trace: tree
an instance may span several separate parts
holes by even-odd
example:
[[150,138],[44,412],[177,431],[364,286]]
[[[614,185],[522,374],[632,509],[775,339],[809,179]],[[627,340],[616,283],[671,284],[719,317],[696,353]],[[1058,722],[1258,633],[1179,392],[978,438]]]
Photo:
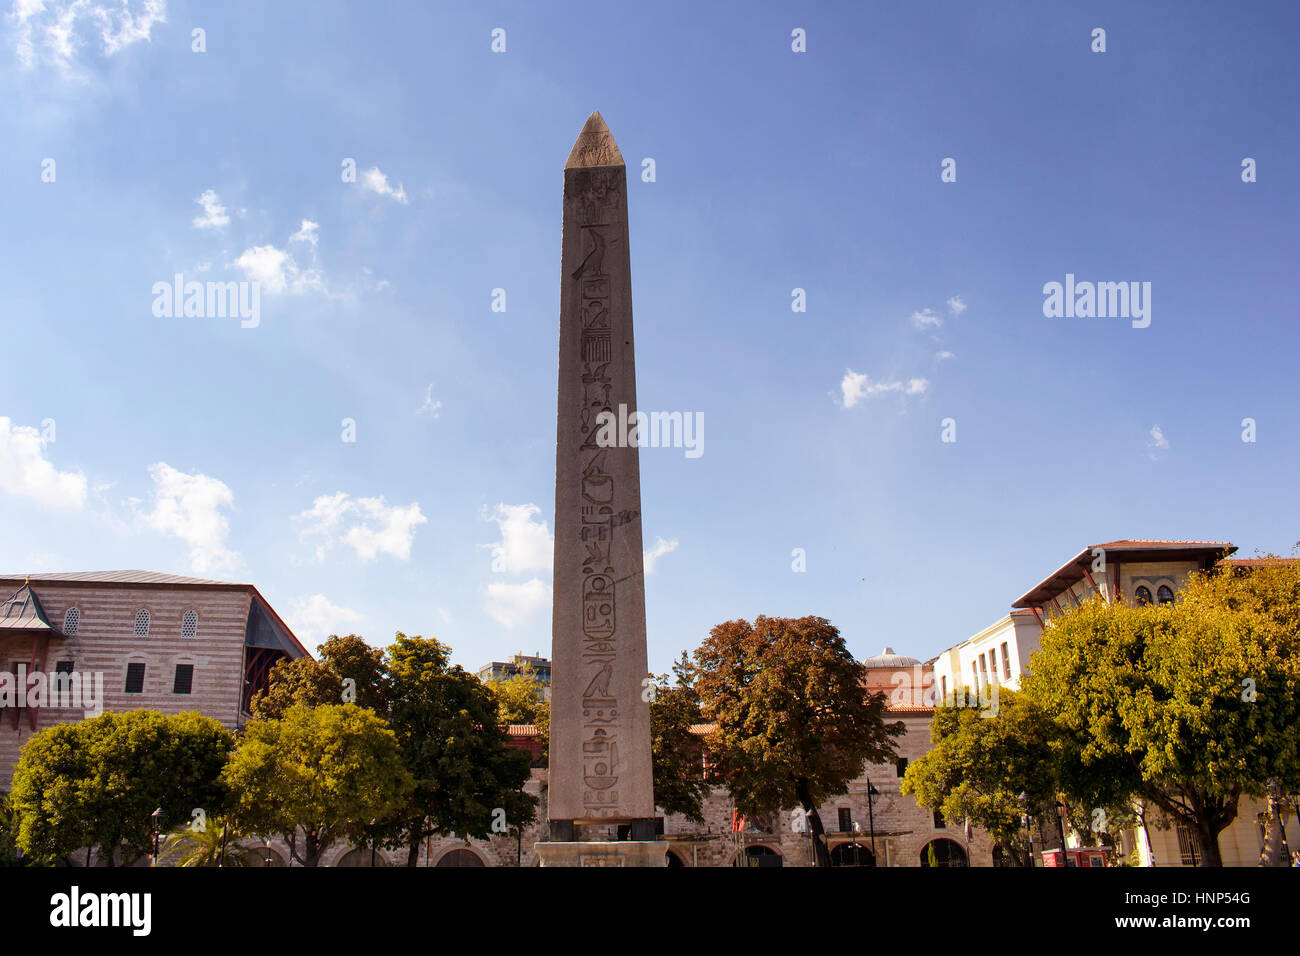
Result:
[[517,672],[505,678],[490,678],[484,682],[498,699],[498,721],[504,725],[517,724],[532,725],[536,728],[541,749],[541,767],[546,765],[549,746],[549,732],[550,702],[544,696],[545,687],[530,664],[524,663]]
[[697,823],[703,823],[703,803],[712,788],[702,765],[702,741],[690,731],[692,726],[704,722],[699,695],[694,686],[694,669],[684,651],[672,670],[676,676],[675,686],[668,686],[666,674],[659,676],[650,705],[650,719],[654,794],[657,804],[667,814],[680,814]]
[[253,865],[256,859],[254,852],[237,842],[244,836],[225,817],[209,817],[203,828],[195,830],[191,825],[168,834],[162,843],[159,860],[174,860],[176,867],[245,867]]
[[0,791],[0,867],[24,865],[17,848],[17,824],[9,793],[5,791]]
[[[414,785],[403,763],[395,733],[381,716],[355,704],[289,707],[281,720],[255,720],[249,723],[223,773],[240,823],[252,833],[283,835],[295,859],[305,866],[317,866],[325,850],[340,838],[359,842],[372,837],[375,821],[394,814]],[[299,827],[303,833],[302,850],[296,845]]]
[[290,707],[297,705],[316,706],[332,704],[355,703],[381,714],[385,713],[386,703],[384,651],[370,646],[361,636],[350,634],[343,637],[333,635],[317,648],[321,660],[308,657],[280,661],[269,671],[267,688],[255,696],[251,708],[254,718],[281,719]]
[[79,723],[54,725],[39,732],[26,743],[15,768],[12,795],[13,811],[18,820],[18,845],[25,854],[41,862],[56,862],[83,847],[94,847],[109,866],[119,859],[126,865],[153,851],[153,811],[161,808],[166,822],[190,821],[193,808],[217,810],[224,799],[219,777],[232,743],[232,735],[216,721],[193,712],[167,716],[153,711],[109,712]]
[[1054,722],[1085,770],[1103,770],[1116,787],[1159,807],[1169,819],[1187,826],[1196,836],[1205,866],[1222,866],[1218,835],[1234,821],[1242,794],[1263,797],[1271,780],[1294,790],[1300,774],[1300,671],[1300,566],[1280,562],[1245,573],[1215,572],[1191,574],[1175,605],[1133,607],[1096,598],[1049,623],[1024,683],[1025,690]]
[[500,701],[484,683],[458,666],[448,667],[450,649],[436,640],[399,634],[388,650],[389,708],[403,763],[414,783],[406,798],[385,821],[382,831],[387,845],[407,848],[407,865],[414,867],[421,842],[428,836],[451,833],[485,838],[492,834],[518,833],[534,819],[536,800],[524,791],[531,761],[527,753],[507,747],[508,737],[501,721]]
[[706,742],[740,811],[748,815],[772,814],[797,805],[803,808],[812,831],[817,866],[831,865],[818,807],[826,799],[845,792],[867,762],[883,762],[894,758],[893,739],[905,731],[902,722],[884,723],[886,696],[863,687],[864,669],[848,651],[838,631],[825,618],[809,616],[797,619],[759,617],[751,625],[742,619],[718,625],[694,655],[698,673],[696,681],[703,712],[719,724]]

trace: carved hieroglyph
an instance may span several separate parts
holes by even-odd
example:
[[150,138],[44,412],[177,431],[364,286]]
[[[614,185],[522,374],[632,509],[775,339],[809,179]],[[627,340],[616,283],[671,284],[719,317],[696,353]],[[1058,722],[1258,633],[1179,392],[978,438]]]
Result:
[[650,818],[654,815],[648,704],[641,696],[647,672],[638,448],[598,446],[599,413],[636,405],[625,163],[600,114],[592,113],[573,147],[564,174],[554,562],[549,818],[594,823]]

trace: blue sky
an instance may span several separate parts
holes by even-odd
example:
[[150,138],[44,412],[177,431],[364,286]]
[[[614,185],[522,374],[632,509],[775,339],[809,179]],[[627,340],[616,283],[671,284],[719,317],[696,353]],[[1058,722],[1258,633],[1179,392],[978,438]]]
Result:
[[[1244,551],[1289,552],[1295,540],[1298,396],[1295,381],[1300,72],[1293,61],[1300,14],[1291,3],[904,4],[645,4],[592,13],[590,4],[230,4],[18,0],[0,25],[0,269],[7,357],[0,392],[0,571],[142,568],[252,581],[312,646],[332,631],[355,631],[382,645],[398,630],[444,639],[467,668],[518,650],[548,652],[562,163],[590,111],[600,109],[627,159],[640,408],[703,414],[703,455],[665,447],[641,451],[645,545],[661,551],[646,579],[650,666],[660,672],[722,620],[766,614],[828,616],[860,657],[887,645],[924,659],[999,618],[1017,597],[1086,545],[1121,537],[1232,540]],[[153,286],[179,273],[191,281],[260,281],[260,320],[155,316]],[[1151,320],[1044,317],[1044,285],[1076,279],[1151,283]],[[1256,160],[1257,182],[1242,182],[1243,158]],[[806,30],[806,53],[791,51],[793,29]],[[943,159],[956,160],[956,182],[941,182]],[[806,290],[807,311],[791,311],[794,288]],[[1106,52],[1091,52],[1095,27],[1106,30]],[[1242,419],[1256,420],[1256,442],[1242,441]],[[505,53],[491,51],[493,28],[505,29]],[[506,311],[492,312],[493,289],[506,290]]]

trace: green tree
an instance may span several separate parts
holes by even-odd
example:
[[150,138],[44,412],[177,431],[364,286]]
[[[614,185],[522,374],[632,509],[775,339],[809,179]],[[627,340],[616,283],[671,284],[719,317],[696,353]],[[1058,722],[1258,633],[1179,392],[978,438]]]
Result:
[[717,763],[722,780],[731,792],[738,808],[747,815],[774,814],[787,807],[802,806],[811,828],[817,866],[831,865],[818,807],[824,800],[845,792],[867,762],[883,762],[894,758],[893,739],[905,731],[902,722],[885,723],[886,695],[870,693],[863,685],[864,669],[848,651],[838,631],[827,619],[810,616],[796,619],[759,617],[751,625],[742,619],[718,625],[694,655],[698,670],[696,684],[704,714],[718,723],[707,744]]
[[415,784],[404,801],[386,820],[382,831],[387,845],[407,848],[407,866],[415,866],[421,842],[428,836],[451,833],[484,838],[509,832],[518,833],[535,818],[536,799],[522,790],[530,775],[528,753],[507,747],[508,737],[501,721],[500,701],[487,685],[458,666],[448,667],[450,649],[436,640],[399,634],[387,651],[391,718],[399,743],[404,764]]
[[17,823],[9,794],[5,791],[0,791],[0,867],[24,865],[17,848]]
[[[254,720],[248,724],[223,774],[241,825],[253,833],[283,835],[295,859],[305,866],[317,866],[324,852],[339,838],[361,843],[372,837],[375,821],[393,814],[410,792],[413,782],[403,763],[396,736],[387,721],[372,711],[354,704],[298,705],[289,708],[280,720]],[[297,838],[299,827],[304,835],[300,851]]]
[[258,719],[281,719],[290,707],[297,705],[314,706],[353,703],[384,715],[386,706],[386,670],[383,650],[371,646],[360,636],[350,634],[343,637],[333,635],[318,647],[320,660],[306,657],[278,662],[269,672],[267,688],[256,695],[252,704],[252,715]]
[[650,719],[654,794],[657,805],[667,814],[680,814],[697,823],[703,823],[703,803],[710,793],[710,782],[704,773],[702,740],[691,732],[691,726],[704,722],[699,695],[694,686],[694,669],[684,651],[680,660],[674,664],[675,685],[669,686],[666,674],[658,677],[650,708]]
[[546,765],[549,742],[550,701],[545,697],[545,687],[532,666],[526,663],[516,673],[504,678],[490,678],[484,682],[491,690],[498,700],[499,722],[504,725],[517,724],[532,725],[536,728],[541,749],[541,767]]
[[1044,632],[1040,651],[1033,656],[1024,689],[1053,721],[1085,770],[1111,779],[1113,786],[1160,808],[1169,819],[1187,826],[1197,836],[1205,866],[1222,865],[1217,836],[1235,820],[1241,795],[1264,796],[1271,780],[1294,790],[1300,774],[1300,630],[1300,566],[1282,563],[1245,573],[1222,572],[1191,575],[1175,605],[1135,607],[1095,599],[1052,621]]
[[94,847],[109,866],[120,860],[128,865],[153,850],[153,810],[162,808],[164,824],[190,820],[192,809],[217,810],[224,799],[219,777],[232,743],[232,735],[216,721],[193,712],[166,716],[151,710],[109,713],[76,723],[55,725],[37,733],[24,746],[15,769],[12,795],[13,811],[18,820],[18,845],[27,856],[42,862],[57,862],[83,847]]

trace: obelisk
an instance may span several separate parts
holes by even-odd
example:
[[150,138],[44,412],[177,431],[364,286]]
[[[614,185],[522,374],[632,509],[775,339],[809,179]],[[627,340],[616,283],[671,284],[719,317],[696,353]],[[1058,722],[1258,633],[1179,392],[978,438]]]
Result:
[[[537,844],[543,865],[664,865],[664,847],[654,841],[654,814],[648,697],[643,684],[647,671],[639,462],[635,433],[621,445],[609,437],[626,435],[626,429],[602,427],[608,416],[633,416],[636,406],[626,170],[619,148],[599,113],[592,113],[578,137],[565,165],[562,233],[553,597],[552,672],[548,812],[551,842]],[[609,843],[609,831],[624,824],[630,840]]]

